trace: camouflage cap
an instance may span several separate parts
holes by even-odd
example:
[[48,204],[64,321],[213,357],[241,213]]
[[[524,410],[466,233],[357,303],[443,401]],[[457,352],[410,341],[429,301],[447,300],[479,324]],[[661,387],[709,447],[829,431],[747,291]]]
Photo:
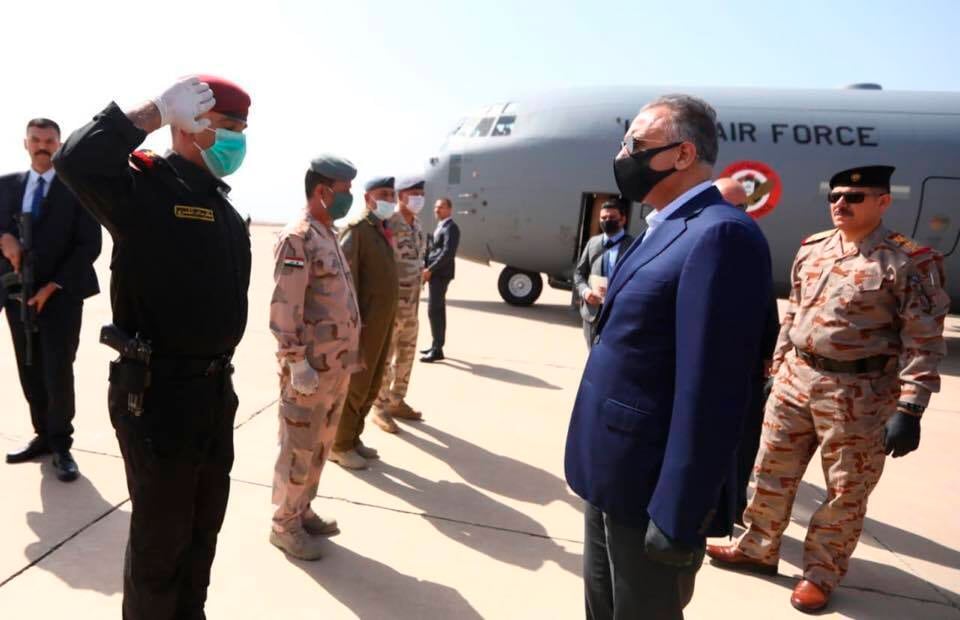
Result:
[[357,176],[357,169],[349,160],[330,154],[322,154],[312,160],[309,168],[314,172],[330,179],[341,181],[351,181]]

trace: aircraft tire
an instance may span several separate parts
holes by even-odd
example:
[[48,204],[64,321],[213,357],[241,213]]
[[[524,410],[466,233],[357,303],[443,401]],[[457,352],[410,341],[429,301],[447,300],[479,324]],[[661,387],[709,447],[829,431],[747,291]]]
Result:
[[542,292],[543,286],[542,276],[538,273],[526,271],[507,266],[502,270],[498,280],[498,290],[503,300],[510,305],[521,306],[530,306],[538,299]]

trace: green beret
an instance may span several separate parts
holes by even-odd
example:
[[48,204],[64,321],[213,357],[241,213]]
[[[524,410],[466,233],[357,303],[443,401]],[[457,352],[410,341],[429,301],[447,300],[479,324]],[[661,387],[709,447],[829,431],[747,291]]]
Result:
[[385,177],[374,177],[367,181],[364,187],[366,192],[369,192],[374,190],[383,188],[394,189],[395,179],[391,176],[387,176]]
[[310,168],[312,171],[325,177],[337,181],[351,181],[357,176],[357,171],[354,165],[349,160],[330,154],[322,154],[311,161]]

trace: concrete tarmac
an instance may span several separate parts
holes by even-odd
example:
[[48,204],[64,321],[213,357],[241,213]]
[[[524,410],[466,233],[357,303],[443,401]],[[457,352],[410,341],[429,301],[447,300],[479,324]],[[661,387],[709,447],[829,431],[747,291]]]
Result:
[[[339,520],[342,533],[327,541],[324,559],[314,563],[290,560],[267,542],[270,524],[270,487],[277,446],[275,342],[268,328],[274,227],[254,226],[254,260],[248,328],[235,360],[240,406],[235,434],[236,454],[230,502],[215,561],[207,608],[208,618],[254,619],[302,617],[384,619],[461,618],[571,619],[584,617],[580,563],[583,537],[581,502],[563,480],[563,449],[569,414],[586,355],[578,315],[569,308],[570,293],[547,289],[535,307],[513,308],[501,302],[496,291],[497,270],[461,261],[448,298],[448,360],[436,365],[415,364],[408,402],[425,413],[423,423],[401,423],[402,432],[394,437],[369,424],[363,440],[380,450],[383,459],[357,474],[328,463],[314,508]],[[76,371],[77,410],[74,453],[83,474],[74,484],[59,483],[47,461],[0,467],[0,618],[119,618],[123,555],[130,510],[122,463],[106,410],[107,364],[114,354],[96,341],[100,325],[110,321],[107,293],[87,300]],[[947,332],[953,353],[943,366],[944,385],[925,416],[920,451],[901,459],[887,461],[885,476],[872,497],[865,531],[846,578],[823,618],[960,619],[960,319],[950,317]],[[805,523],[825,494],[823,476],[815,456],[802,487],[786,538],[778,578],[746,576],[703,566],[687,619],[759,619],[804,617],[789,606],[789,594],[799,573]],[[18,383],[8,329],[0,334],[0,450],[8,452],[31,438],[29,414]],[[102,288],[108,291],[110,247],[108,239],[97,266]],[[426,304],[422,304],[420,343],[429,343]]]

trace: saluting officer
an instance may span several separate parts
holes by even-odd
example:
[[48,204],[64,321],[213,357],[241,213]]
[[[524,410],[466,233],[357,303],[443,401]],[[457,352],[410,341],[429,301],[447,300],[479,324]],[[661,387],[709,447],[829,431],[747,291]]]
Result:
[[426,248],[426,237],[418,217],[424,205],[425,180],[418,177],[407,177],[396,182],[398,202],[397,210],[386,222],[394,240],[399,284],[397,312],[381,387],[373,407],[371,416],[374,423],[386,432],[396,433],[399,429],[393,417],[420,421],[423,415],[405,402],[413,365],[419,328],[418,313],[424,259]]
[[[123,618],[202,618],[216,542],[226,509],[233,456],[233,422],[238,403],[231,380],[231,357],[245,330],[251,255],[246,224],[227,198],[229,187],[221,179],[237,170],[244,157],[249,95],[231,81],[211,76],[194,76],[180,80],[155,99],[125,113],[113,102],[67,140],[55,158],[56,172],[113,238],[111,296],[114,324],[127,334],[149,342],[152,352],[150,375],[141,410],[129,404],[128,359],[112,364],[108,404],[125,465],[132,512],[124,572]],[[167,125],[171,127],[172,151],[163,157],[135,150],[149,134]]]
[[360,437],[364,427],[364,420],[379,392],[388,355],[398,300],[398,280],[392,233],[386,226],[386,221],[396,209],[394,177],[378,177],[366,182],[364,196],[366,212],[363,217],[353,222],[341,233],[340,242],[349,263],[354,280],[362,323],[360,338],[361,360],[365,367],[351,376],[349,390],[330,456],[331,460],[348,469],[365,469],[368,459],[380,458],[376,450],[363,444]]
[[829,494],[811,519],[804,546],[804,572],[790,599],[794,607],[808,613],[822,609],[845,574],[861,533],[869,495],[880,478],[886,453],[898,458],[919,447],[920,419],[932,393],[940,389],[938,365],[945,353],[944,320],[949,308],[941,255],[883,226],[881,217],[891,203],[890,180],[894,167],[872,166],[842,171],[831,178],[829,200],[834,229],[810,236],[802,244],[792,268],[792,289],[773,360],[774,386],[766,409],[761,447],[755,466],[754,493],[743,516],[747,531],[731,546],[708,546],[707,553],[719,566],[776,575],[782,534],[787,527],[798,484],[815,449],[819,446]]
[[316,495],[321,473],[333,443],[352,372],[360,369],[359,358],[360,317],[350,269],[333,229],[333,221],[346,215],[352,201],[350,187],[357,170],[349,161],[332,155],[324,155],[313,160],[305,178],[307,205],[299,217],[281,231],[275,247],[275,287],[270,306],[270,328],[277,339],[281,378],[281,394],[279,403],[280,447],[273,484],[273,503],[277,505],[270,537],[270,542],[295,558],[317,560],[321,553],[318,537],[338,532],[337,520],[319,517],[311,508],[310,502]]

